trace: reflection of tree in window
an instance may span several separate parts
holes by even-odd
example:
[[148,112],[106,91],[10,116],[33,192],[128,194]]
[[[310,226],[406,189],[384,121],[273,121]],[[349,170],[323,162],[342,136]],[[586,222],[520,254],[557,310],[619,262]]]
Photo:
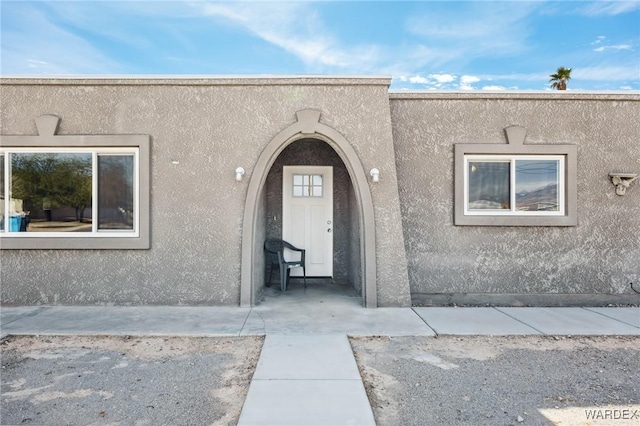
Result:
[[[90,217],[85,220],[85,210],[91,207],[92,201],[92,183],[91,154],[54,153],[26,154],[16,153],[11,155],[11,198],[17,200],[22,200],[23,211],[29,211],[33,222],[48,220],[52,222],[44,226],[39,226],[29,230],[82,231],[91,231],[91,226],[82,226],[83,222],[90,221]],[[51,216],[45,216],[44,206],[51,210]],[[75,222],[75,226],[70,226],[70,222]]]
[[469,162],[468,178],[468,189],[469,193],[468,204],[468,209],[510,209],[510,166],[509,162]]
[[133,179],[134,159],[133,155],[98,155],[98,229],[133,229],[134,205],[134,194]]

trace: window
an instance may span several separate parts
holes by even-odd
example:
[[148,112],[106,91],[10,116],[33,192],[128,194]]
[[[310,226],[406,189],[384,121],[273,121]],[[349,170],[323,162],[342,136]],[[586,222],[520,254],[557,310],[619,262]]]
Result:
[[115,237],[139,235],[139,209],[134,178],[137,168],[139,149],[133,148],[82,150],[59,148],[55,150],[11,149],[3,150],[3,182],[6,186],[2,192],[11,195],[4,198],[0,220],[2,236],[15,237],[18,232],[27,232],[19,235],[29,237],[46,233],[52,235],[64,236],[68,233],[79,233],[79,237],[108,235]]
[[293,197],[323,197],[323,175],[309,175],[293,174]]
[[512,226],[573,226],[577,225],[576,188],[576,147],[572,145],[524,145],[525,130],[521,127],[513,126],[506,129],[509,144],[455,144],[455,206],[454,221],[456,225]]
[[505,156],[469,155],[465,158],[465,215],[564,215],[564,156]]
[[140,249],[149,248],[149,137],[142,135],[61,136],[53,134],[42,135],[41,123],[37,123],[41,136],[2,136],[0,152],[0,236],[2,249]]

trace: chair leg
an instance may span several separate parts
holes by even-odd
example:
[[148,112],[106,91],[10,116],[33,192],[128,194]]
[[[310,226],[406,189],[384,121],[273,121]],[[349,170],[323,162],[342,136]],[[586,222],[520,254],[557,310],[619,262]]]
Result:
[[304,265],[303,266],[303,276],[304,286],[305,290],[307,288],[306,279],[306,271]]
[[287,289],[290,276],[290,269],[288,268],[287,267],[285,281],[285,285],[284,289],[286,292],[286,288]]
[[286,271],[281,264],[280,269],[280,280],[281,290],[283,293],[286,289]]

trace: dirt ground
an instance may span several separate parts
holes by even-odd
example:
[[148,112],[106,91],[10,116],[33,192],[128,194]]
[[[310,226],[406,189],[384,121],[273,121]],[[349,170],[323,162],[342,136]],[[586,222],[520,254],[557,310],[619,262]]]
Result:
[[98,337],[64,336],[15,337],[11,336],[0,341],[2,352],[0,424],[5,425],[174,425],[180,424],[199,425],[233,425],[237,423],[262,346],[263,337],[226,338]]
[[441,336],[437,338],[421,337],[363,337],[350,339],[378,425],[535,425],[640,425],[640,337],[477,337]]
[[[640,425],[640,337],[475,337],[441,336],[433,337],[362,337],[350,339],[378,425],[613,425]],[[24,336],[4,338],[0,343],[2,352],[0,421],[1,425],[233,425],[237,423],[262,346],[263,337],[227,338]]]

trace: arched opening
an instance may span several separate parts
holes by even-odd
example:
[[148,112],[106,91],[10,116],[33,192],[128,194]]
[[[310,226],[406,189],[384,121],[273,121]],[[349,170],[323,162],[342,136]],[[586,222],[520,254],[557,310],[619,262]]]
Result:
[[[351,191],[346,197],[349,204],[346,215],[341,211],[339,220],[349,222],[350,233],[357,232],[356,247],[350,246],[348,250],[348,262],[341,266],[340,277],[346,277],[361,291],[364,307],[377,307],[376,286],[375,236],[372,198],[364,170],[354,150],[345,138],[334,129],[319,122],[320,112],[311,110],[296,112],[297,122],[275,136],[261,154],[251,174],[244,211],[242,243],[241,287],[241,306],[247,307],[255,305],[257,295],[264,282],[264,258],[261,246],[268,235],[277,231],[277,223],[269,224],[267,218],[269,209],[274,209],[273,204],[267,202],[269,195],[266,189],[273,188],[273,184],[267,185],[267,180],[276,179],[278,165],[272,173],[272,168],[276,162],[296,162],[305,156],[303,147],[309,147],[334,157],[331,161],[337,163],[341,189]],[[303,158],[304,161],[324,161],[323,157],[317,160]],[[339,242],[339,247],[344,247],[351,242]],[[297,142],[285,153],[286,148]]]

